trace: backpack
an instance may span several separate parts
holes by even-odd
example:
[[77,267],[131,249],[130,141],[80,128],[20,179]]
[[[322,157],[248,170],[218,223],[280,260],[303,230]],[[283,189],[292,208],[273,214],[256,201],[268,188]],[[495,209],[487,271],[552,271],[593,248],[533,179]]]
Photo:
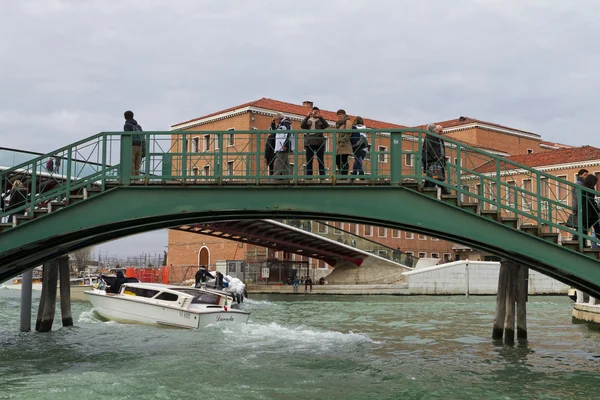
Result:
[[443,163],[435,162],[428,167],[427,171],[427,175],[432,178],[442,182],[445,181],[445,172]]
[[137,131],[139,132],[143,131],[142,127],[139,125],[133,125],[133,131]]
[[350,141],[353,148],[356,151],[362,150],[368,147],[368,141],[366,137],[360,133],[360,129],[364,129],[363,128],[359,128],[356,126],[352,126],[353,131],[351,135]]

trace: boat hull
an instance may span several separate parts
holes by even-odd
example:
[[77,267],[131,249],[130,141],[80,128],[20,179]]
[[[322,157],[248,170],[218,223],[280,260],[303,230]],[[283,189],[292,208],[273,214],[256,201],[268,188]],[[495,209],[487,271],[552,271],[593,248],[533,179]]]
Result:
[[213,310],[198,312],[198,311],[160,305],[129,299],[123,296],[97,293],[86,291],[85,295],[92,304],[96,313],[106,319],[122,323],[130,323],[172,327],[190,329],[201,329],[214,324],[227,324],[248,323],[249,313],[236,310],[225,311],[221,306]]

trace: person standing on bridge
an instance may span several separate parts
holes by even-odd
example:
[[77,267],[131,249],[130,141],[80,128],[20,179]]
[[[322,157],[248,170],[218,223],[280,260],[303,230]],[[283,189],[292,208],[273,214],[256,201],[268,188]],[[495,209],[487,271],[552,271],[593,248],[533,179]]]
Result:
[[[347,176],[349,168],[348,159],[353,153],[351,142],[351,133],[336,133],[337,140],[336,155],[336,165],[338,170],[338,174]],[[336,114],[338,119],[336,123],[336,128],[342,130],[349,130],[353,127],[349,117],[343,109],[339,109]]]
[[[313,176],[313,171],[314,157],[316,156],[318,163],[320,176],[325,176],[325,167],[324,160],[326,139],[322,132],[311,132],[304,134],[304,143],[306,154],[306,175]],[[301,129],[308,129],[312,131],[317,130],[324,130],[328,128],[330,124],[321,116],[319,107],[313,107],[301,124]]]
[[[422,149],[422,158],[423,172],[429,177],[443,182],[446,179],[445,174],[446,163],[445,150],[445,142],[440,138],[429,135],[428,133],[423,140]],[[429,124],[427,128],[428,131],[442,136],[443,130],[441,125]],[[438,187],[435,183],[425,179],[424,187]],[[442,194],[449,194],[448,188],[441,187]]]
[[[577,226],[578,220],[578,202],[577,198],[578,194],[578,191],[575,187],[572,191],[572,209],[573,207],[572,217],[570,217],[570,221],[567,222],[567,226],[574,228]],[[583,186],[584,181],[590,172],[586,169],[582,169],[578,171],[575,184]],[[578,236],[574,234],[572,240],[578,240]]]
[[[592,227],[597,237],[600,233],[600,212],[596,202],[594,193],[587,191],[582,191],[582,208],[581,206],[583,228],[582,231],[586,235]],[[596,190],[596,185],[599,179],[594,175],[589,173],[583,182],[583,186],[592,190]],[[584,248],[586,243],[588,241],[584,239]],[[576,236],[574,240],[579,240]]]
[[[142,134],[133,134],[132,137],[132,176],[140,176],[140,170],[141,160],[144,156],[145,146],[145,136]],[[125,122],[124,129],[125,132],[143,132],[142,128],[137,122],[134,118],[134,113],[129,110],[124,113]]]
[[275,137],[275,150],[274,173],[275,176],[290,175],[290,164],[289,155],[294,149],[294,135],[291,131],[292,127],[291,120],[283,115],[282,113],[277,113],[273,119],[271,124],[271,128],[278,131]]

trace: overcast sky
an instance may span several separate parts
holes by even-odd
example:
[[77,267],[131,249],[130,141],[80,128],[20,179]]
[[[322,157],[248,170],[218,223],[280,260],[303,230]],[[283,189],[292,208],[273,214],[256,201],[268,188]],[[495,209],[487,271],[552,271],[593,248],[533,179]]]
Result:
[[[169,125],[263,97],[298,103],[310,99],[325,110],[343,108],[352,113],[408,126],[467,116],[538,133],[548,140],[577,145],[600,145],[593,115],[598,108],[600,54],[598,50],[600,2],[596,0],[367,0],[238,1],[164,0],[0,0],[0,94],[0,146],[47,152],[101,131],[121,131],[123,110],[132,109],[145,130],[167,130]],[[167,243],[164,231],[130,238],[101,246],[103,252],[127,254],[161,251]]]

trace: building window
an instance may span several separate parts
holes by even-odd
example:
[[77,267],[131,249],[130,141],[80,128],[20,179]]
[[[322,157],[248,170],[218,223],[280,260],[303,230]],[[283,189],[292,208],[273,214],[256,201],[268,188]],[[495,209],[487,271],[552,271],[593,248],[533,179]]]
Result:
[[405,166],[412,167],[414,166],[414,154],[408,153],[406,154],[405,155]]
[[197,167],[193,167],[192,172],[192,173],[194,176],[198,176],[199,174],[199,169]]
[[337,235],[342,235],[343,233],[341,229],[340,231],[340,222],[335,222],[334,225],[334,234]]
[[199,152],[199,142],[200,138],[199,137],[195,137],[192,139],[191,146],[191,152],[195,152],[195,153]]
[[423,235],[419,234],[418,236],[418,240],[427,240],[427,236],[425,235]]
[[320,222],[317,222],[318,226],[317,231],[317,233],[326,234],[328,233],[328,225],[325,224]]
[[204,144],[203,151],[210,151],[211,147],[211,139],[210,134],[206,134],[205,136],[204,134]]
[[439,241],[439,239],[434,237],[430,237],[431,241]]
[[373,236],[373,227],[369,225],[365,225],[364,228],[364,236],[369,236],[369,237]]
[[234,174],[234,161],[227,161],[227,164],[226,175],[233,176]]
[[431,254],[432,259],[433,258],[438,258],[439,260],[440,256],[439,258],[439,253],[433,252]]
[[367,144],[367,150],[366,155],[364,159],[365,160],[371,160],[371,146],[372,148],[371,144]]
[[451,262],[451,254],[449,253],[443,253],[443,261],[447,263],[447,262]]
[[210,174],[210,167],[209,165],[205,165],[203,168],[203,176],[209,176]]
[[410,232],[405,232],[405,239],[414,239],[414,233]]
[[528,148],[527,150],[527,154],[531,154],[535,151],[532,149]]
[[516,185],[515,181],[509,181],[507,182],[506,193],[506,202],[509,207],[514,207],[515,203],[516,195]]
[[380,153],[379,155],[378,153],[378,161],[382,163],[387,163],[387,154],[383,153],[383,154],[380,152],[385,152],[387,151],[387,147],[385,146],[380,146],[379,145],[378,150]]
[[522,200],[522,207],[527,210],[531,210],[532,206],[532,196],[525,192],[532,192],[532,180],[530,179],[524,179],[522,182],[522,189],[524,190]]
[[235,128],[230,128],[226,130],[229,132],[227,136],[227,146],[230,147],[234,146],[235,144],[235,136],[233,132],[234,130],[235,132]]
[[387,228],[383,227],[378,227],[378,237],[383,237],[383,238],[387,237]]
[[[556,194],[557,200],[563,204],[568,205],[569,203],[569,188],[565,187],[567,186],[558,182],[557,182]],[[557,178],[568,180],[566,175],[559,175],[561,176],[557,176]]]
[[392,231],[392,238],[400,238],[401,236],[401,231],[394,229]]
[[470,190],[470,189],[469,185],[462,185],[461,202],[464,203],[470,203],[470,201],[471,197],[469,196]]
[[418,258],[426,258],[426,253],[424,252],[419,252],[418,254]]

